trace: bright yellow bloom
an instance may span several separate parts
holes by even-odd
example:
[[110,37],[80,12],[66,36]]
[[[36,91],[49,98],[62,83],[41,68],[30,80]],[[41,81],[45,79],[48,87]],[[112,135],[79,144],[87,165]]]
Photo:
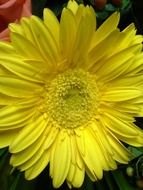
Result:
[[135,146],[143,146],[143,132],[134,123],[134,117],[138,117],[143,116],[143,76],[142,71],[143,67],[142,36],[136,35],[136,31],[133,24],[129,25],[124,31],[120,32],[117,27],[119,20],[119,13],[115,13],[108,18],[97,30],[96,27],[96,19],[94,11],[91,6],[77,5],[76,1],[69,1],[67,8],[64,8],[59,22],[54,14],[48,9],[44,9],[44,14],[43,21],[35,16],[28,18],[23,18],[20,25],[14,24],[10,25],[11,35],[11,43],[0,42],[0,148],[9,146],[9,150],[12,155],[10,161],[11,165],[18,168],[21,171],[25,171],[25,177],[29,180],[37,177],[49,163],[50,169],[50,175],[53,180],[53,187],[59,187],[66,180],[69,186],[80,187],[84,181],[85,171],[92,181],[103,178],[103,170],[107,171],[117,168],[117,162],[122,163],[127,163],[131,157],[129,151],[123,146],[122,142]]

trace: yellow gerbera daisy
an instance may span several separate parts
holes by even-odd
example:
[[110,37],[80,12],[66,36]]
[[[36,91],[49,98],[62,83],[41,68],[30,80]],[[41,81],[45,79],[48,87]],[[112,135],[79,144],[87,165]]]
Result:
[[38,176],[49,163],[50,169],[50,175],[53,180],[53,187],[59,187],[66,180],[69,186],[80,187],[84,181],[85,171],[93,181],[103,178],[103,170],[111,170],[117,168],[117,162],[122,163],[127,163],[130,158],[130,154],[124,146],[122,142],[135,146],[143,146],[143,132],[134,123],[134,117],[143,116],[143,76],[142,71],[143,67],[142,36],[136,35],[136,31],[133,23],[126,28],[121,33],[117,27],[119,20],[119,13],[115,13],[108,18],[97,30],[96,27],[96,19],[94,11],[91,7],[77,4],[75,1],[70,0],[67,6],[62,12],[60,22],[59,22],[54,14],[48,9],[44,10],[43,22],[40,18],[34,16],[22,19],[20,25],[14,24],[10,25],[11,35],[11,43],[1,42],[0,47],[0,148],[9,146],[9,150],[12,155],[10,161],[11,165],[25,172],[26,179],[30,180]]

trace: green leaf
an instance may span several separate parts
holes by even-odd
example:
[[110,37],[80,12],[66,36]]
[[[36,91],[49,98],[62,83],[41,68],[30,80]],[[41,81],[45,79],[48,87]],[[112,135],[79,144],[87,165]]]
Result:
[[118,170],[113,171],[112,174],[114,178],[114,179],[116,182],[120,190],[134,190],[134,189],[128,182],[123,173],[123,171],[118,169]]
[[110,190],[115,190],[116,188],[116,186],[113,178],[110,172],[104,172],[104,177],[107,183]]
[[84,184],[81,188],[81,190],[94,190],[94,183],[90,180],[88,176],[85,176]]
[[101,11],[98,11],[96,12],[97,18],[98,19],[103,21],[104,20],[109,16],[109,13],[105,10]]
[[10,190],[15,190],[19,181],[20,177],[20,172],[14,179],[13,183],[12,184],[9,189]]
[[7,148],[3,148],[5,149],[0,149],[0,158],[7,152]]
[[109,3],[105,5],[105,9],[108,11],[114,12],[115,11],[119,9],[120,8],[115,7],[113,4]]
[[93,6],[94,4],[94,0],[89,0],[89,1]]
[[122,0],[122,7],[123,9],[126,8],[132,4],[131,1],[132,0]]
[[133,158],[136,158],[143,154],[143,147],[139,147],[137,148],[130,146],[129,145],[128,150],[133,154]]
[[[84,4],[84,1],[82,0],[77,0],[75,1],[79,4]],[[89,0],[92,1],[94,0]]]

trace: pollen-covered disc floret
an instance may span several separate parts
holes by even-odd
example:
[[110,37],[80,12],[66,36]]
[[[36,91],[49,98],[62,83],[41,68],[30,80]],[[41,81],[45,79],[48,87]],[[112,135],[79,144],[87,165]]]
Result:
[[99,98],[98,89],[97,89],[95,77],[89,74],[89,73],[82,70],[69,70],[65,72],[61,74],[60,74],[49,83],[46,87],[47,95],[45,99],[45,103],[47,111],[47,114],[60,126],[66,128],[73,128],[86,126],[89,121],[93,118],[97,111],[97,107],[99,103]]
[[45,9],[43,13],[43,20],[35,16],[28,18],[22,18],[20,24],[11,24],[9,28],[11,32],[11,43],[0,42],[0,148],[8,147],[11,154],[10,163],[13,167],[23,171],[27,180],[35,179],[48,165],[54,188],[60,187],[66,181],[69,187],[79,187],[83,184],[85,173],[94,181],[103,178],[103,171],[109,171],[117,168],[117,163],[126,164],[131,158],[131,154],[123,143],[135,146],[143,146],[143,131],[135,125],[135,118],[139,117],[143,117],[143,58],[142,45],[143,37],[140,35],[136,35],[136,30],[134,24],[130,25],[121,32],[117,27],[119,20],[119,13],[115,12],[98,28],[96,28],[96,16],[92,7],[81,4],[79,6],[74,0],[70,0],[67,5],[62,11],[60,21],[59,21],[51,10]]

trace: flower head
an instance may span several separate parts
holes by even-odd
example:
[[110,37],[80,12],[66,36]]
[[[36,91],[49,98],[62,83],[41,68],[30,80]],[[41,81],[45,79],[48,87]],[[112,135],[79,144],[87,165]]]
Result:
[[66,180],[69,186],[80,187],[84,181],[85,172],[94,181],[102,178],[104,169],[106,171],[117,168],[117,162],[122,163],[126,163],[130,160],[131,156],[128,150],[124,147],[123,142],[135,146],[143,146],[143,131],[134,124],[135,118],[143,115],[143,77],[142,72],[143,64],[142,41],[142,36],[136,35],[136,31],[133,24],[129,25],[126,29],[121,32],[117,27],[119,20],[119,13],[115,13],[108,18],[97,30],[96,27],[96,18],[93,8],[88,6],[79,5],[74,1],[69,1],[67,8],[64,8],[59,22],[54,14],[48,9],[44,10],[43,21],[35,16],[22,19],[20,25],[16,24],[11,24],[10,28],[11,32],[11,44],[0,42],[0,49],[0,147],[4,147],[9,146],[9,150],[12,155],[10,161],[11,165],[18,168],[21,171],[25,171],[25,177],[29,180],[34,178],[40,174],[45,167],[49,164],[50,170],[50,175],[53,180],[54,187],[59,187]]
[[13,22],[17,22],[19,21],[21,17],[26,16],[30,16],[31,14],[31,0],[1,0],[0,3],[0,21],[1,19],[0,26],[0,40],[9,41],[9,32],[10,32],[8,28],[8,24]]

